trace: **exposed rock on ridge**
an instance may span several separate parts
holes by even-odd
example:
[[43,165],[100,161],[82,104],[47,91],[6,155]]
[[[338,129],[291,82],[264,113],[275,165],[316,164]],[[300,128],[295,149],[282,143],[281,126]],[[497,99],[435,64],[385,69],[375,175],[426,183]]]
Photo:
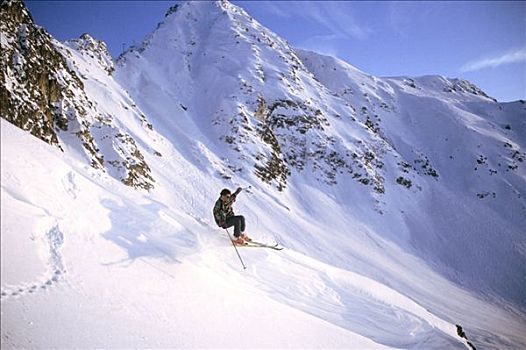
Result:
[[[71,148],[84,155],[91,166],[106,171],[112,176],[130,186],[147,189],[152,188],[154,181],[142,154],[133,138],[114,124],[112,116],[102,113],[96,108],[96,104],[86,93],[83,80],[88,78],[78,74],[78,69],[68,50],[54,39],[42,28],[34,24],[32,19],[23,2],[16,0],[10,0],[1,2],[0,13],[0,24],[2,50],[1,54],[0,91],[0,116],[48,143],[64,150]],[[105,44],[85,34],[79,39],[70,41],[68,45],[82,54],[90,57],[98,62],[98,66],[109,74],[113,71],[113,63]],[[108,135],[112,138],[108,143]]]

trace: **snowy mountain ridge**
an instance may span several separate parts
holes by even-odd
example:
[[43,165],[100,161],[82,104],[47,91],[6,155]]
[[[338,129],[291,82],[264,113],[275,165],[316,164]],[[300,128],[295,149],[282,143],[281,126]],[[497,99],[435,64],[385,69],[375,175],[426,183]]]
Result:
[[[105,74],[101,74],[93,80],[102,81],[111,73],[113,65],[104,44],[96,41],[86,35],[69,43],[75,52],[52,38],[43,28],[36,26],[22,2],[18,1],[2,1],[2,68],[2,108],[0,112],[2,117],[45,141],[62,149],[68,148],[86,159],[94,167],[107,171],[113,176],[134,187],[151,188],[153,180],[149,174],[150,170],[144,162],[142,153],[136,146],[132,137],[114,125],[114,119],[111,112],[104,111],[90,95],[88,78],[76,65],[84,60],[74,59],[76,55],[92,55],[98,51],[98,60],[105,70]],[[138,110],[132,112],[146,119]],[[127,107],[123,101],[124,108],[132,111],[134,107]]]
[[[48,129],[55,131],[57,148],[50,148],[2,120],[2,346],[17,347],[35,343],[42,347],[218,347],[473,348],[519,348],[526,344],[523,334],[526,302],[521,287],[526,276],[524,136],[526,129],[524,101],[500,104],[469,82],[437,76],[379,78],[366,74],[338,59],[293,48],[238,7],[226,1],[187,2],[171,7],[164,19],[143,43],[123,53],[114,64],[104,44],[88,35],[60,44],[41,29],[49,52],[61,63],[37,66],[54,76],[61,74],[83,84],[59,84],[63,90],[48,103],[63,103],[73,94],[70,112],[89,111],[77,118],[100,161],[96,167],[86,161],[86,144],[71,127],[61,129],[53,117],[47,117]],[[34,23],[18,24],[12,8],[28,12],[18,1],[2,2],[2,67],[2,98],[25,108],[43,86],[23,79],[28,66],[15,57],[39,61],[39,53],[28,53],[18,33],[28,31],[28,48],[32,51]],[[250,269],[241,272],[232,247],[212,220],[210,210],[221,187],[252,186],[240,196],[235,211],[246,216],[250,234],[260,241],[278,241],[288,249],[278,252],[239,248]],[[11,105],[2,112],[2,118],[27,130]],[[66,336],[60,330],[75,313],[80,319]],[[248,338],[237,338],[234,324],[242,324]],[[58,316],[52,323],[47,316],[52,308]],[[89,329],[96,337],[82,335],[82,329]]]

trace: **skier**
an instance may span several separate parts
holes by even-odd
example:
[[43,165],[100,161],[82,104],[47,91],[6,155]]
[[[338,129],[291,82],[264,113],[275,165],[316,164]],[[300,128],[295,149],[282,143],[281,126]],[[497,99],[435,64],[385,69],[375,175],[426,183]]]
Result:
[[245,219],[242,215],[235,216],[232,206],[236,199],[237,195],[241,192],[242,188],[239,187],[232,195],[230,189],[223,189],[220,193],[220,197],[216,202],[214,206],[213,212],[215,220],[218,226],[225,229],[234,226],[234,235],[235,239],[233,242],[238,245],[242,245],[246,242],[250,242],[252,240],[244,233],[245,229]]

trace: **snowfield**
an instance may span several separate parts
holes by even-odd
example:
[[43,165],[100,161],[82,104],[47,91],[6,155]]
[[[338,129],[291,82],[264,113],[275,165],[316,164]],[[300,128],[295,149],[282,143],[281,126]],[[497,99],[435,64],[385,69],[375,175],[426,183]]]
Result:
[[[84,83],[84,92],[95,110],[107,119],[91,130],[100,150],[112,164],[106,169],[94,169],[82,151],[67,142],[77,136],[70,130],[57,134],[63,150],[45,143],[1,118],[1,348],[171,348],[520,349],[526,347],[526,203],[526,171],[523,161],[526,144],[525,102],[500,104],[466,81],[435,76],[377,78],[334,58],[290,48],[288,44],[236,6],[225,2],[185,2],[173,10],[142,44],[124,53],[114,64],[104,53],[105,48],[89,36],[54,46]],[[212,208],[222,188],[245,187],[233,208],[247,218],[249,236],[262,243],[279,243],[283,250],[243,247],[237,249],[248,269],[244,270],[226,233],[213,222]],[[124,169],[114,164],[136,155],[135,146],[151,169],[150,191],[122,183]]]
[[[193,209],[176,207],[182,188],[141,194],[67,156],[2,120],[2,345],[8,347],[65,348],[181,347],[364,348],[463,348],[466,342],[457,336],[455,324],[469,325],[468,333],[476,342],[482,336],[494,342],[520,347],[524,323],[517,316],[484,302],[436,274],[421,261],[369,232],[366,227],[342,229],[336,241],[319,248],[314,237],[324,233],[300,215],[288,219],[297,223],[294,233],[273,234],[260,229],[262,222],[281,222],[263,209],[269,202],[264,194],[241,193],[238,206],[246,211],[256,239],[268,241],[278,238],[288,247],[280,252],[256,248],[238,248],[248,268],[243,270],[226,235],[215,227],[206,204],[214,201],[214,192],[205,200],[195,200]],[[348,269],[342,269],[313,258],[321,255],[326,260],[336,259],[342,252],[351,251],[346,258]],[[186,192],[193,202],[194,187],[189,186]],[[195,178],[195,182],[205,186],[205,179]],[[191,164],[180,164],[190,171]],[[274,205],[277,212],[286,210]]]

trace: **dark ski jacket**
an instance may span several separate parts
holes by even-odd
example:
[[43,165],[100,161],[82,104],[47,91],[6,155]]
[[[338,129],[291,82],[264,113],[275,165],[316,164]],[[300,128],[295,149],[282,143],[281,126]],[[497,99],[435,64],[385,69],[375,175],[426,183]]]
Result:
[[220,227],[224,227],[227,218],[231,217],[235,215],[232,206],[236,199],[237,193],[232,193],[228,201],[224,202],[221,200],[221,196],[215,203],[213,211],[214,217],[216,224]]

